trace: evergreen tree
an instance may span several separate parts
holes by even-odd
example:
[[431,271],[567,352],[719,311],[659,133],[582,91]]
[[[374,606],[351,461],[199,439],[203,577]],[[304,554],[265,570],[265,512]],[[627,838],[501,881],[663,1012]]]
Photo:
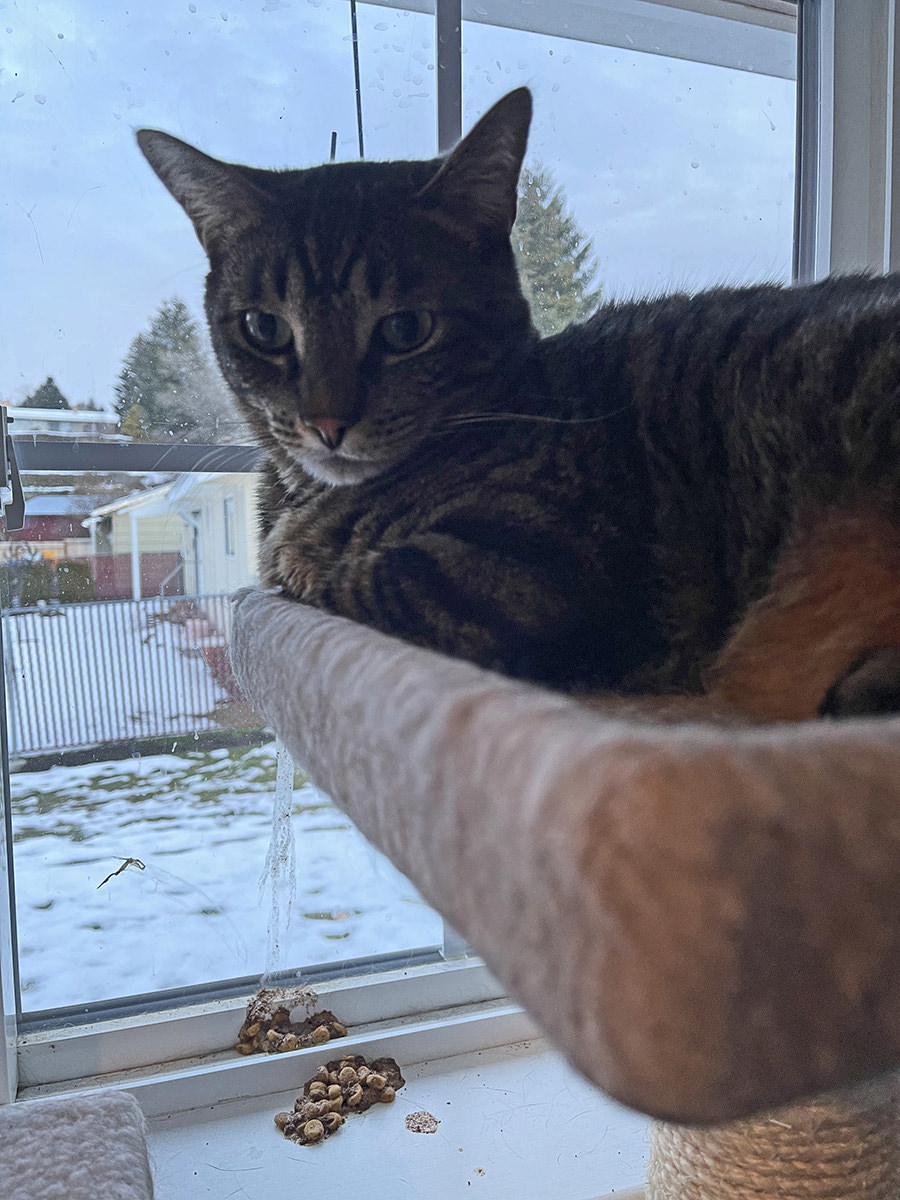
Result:
[[162,348],[151,334],[140,333],[132,341],[126,354],[121,372],[114,386],[115,409],[122,420],[136,405],[141,408],[146,419],[158,416],[156,397],[167,387],[168,382],[161,363]]
[[21,407],[47,409],[70,409],[70,404],[57,385],[52,377],[48,376],[44,382],[30,394],[26,398],[22,403]]
[[517,217],[512,236],[514,250],[525,296],[529,302],[534,323],[544,336],[559,332],[573,321],[584,320],[594,312],[601,298],[602,288],[593,286],[597,267],[592,251],[592,242],[581,229],[573,215],[567,211],[565,195],[548,170],[539,164],[524,167],[519,185]]
[[114,387],[116,410],[121,418],[120,430],[136,440],[197,442],[234,440],[241,430],[225,386],[213,365],[195,321],[184,303],[177,297],[162,304],[151,320],[148,329],[134,338],[126,354],[119,377]]
[[141,405],[136,403],[128,411],[119,423],[119,432],[133,441],[149,441],[149,428],[147,424],[146,414]]

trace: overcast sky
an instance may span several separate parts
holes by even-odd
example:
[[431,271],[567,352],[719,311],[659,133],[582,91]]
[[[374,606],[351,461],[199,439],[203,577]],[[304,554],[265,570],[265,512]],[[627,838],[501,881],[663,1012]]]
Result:
[[[325,160],[333,130],[337,130],[339,159],[357,154],[349,11],[346,0],[15,0],[0,2],[0,70],[3,320],[0,324],[0,398],[19,400],[51,374],[74,406],[91,398],[106,407],[127,346],[163,300],[179,294],[199,316],[204,258],[186,218],[135,149],[133,130],[145,125],[166,129],[218,156],[262,166],[304,166]],[[795,87],[790,81],[468,22],[464,27],[464,123],[466,127],[499,95],[525,82],[535,90],[537,110],[529,154],[552,168],[581,226],[593,237],[606,296],[641,294],[679,287],[789,277]],[[359,27],[366,152],[375,158],[431,156],[435,151],[435,83],[433,17],[359,4]]]

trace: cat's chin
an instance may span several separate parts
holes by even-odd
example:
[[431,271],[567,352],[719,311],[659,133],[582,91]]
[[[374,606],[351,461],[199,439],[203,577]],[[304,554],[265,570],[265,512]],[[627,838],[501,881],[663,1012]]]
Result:
[[362,460],[345,457],[338,453],[325,457],[297,456],[297,460],[306,472],[317,480],[336,486],[347,486],[357,484],[381,474],[389,464],[383,461]]

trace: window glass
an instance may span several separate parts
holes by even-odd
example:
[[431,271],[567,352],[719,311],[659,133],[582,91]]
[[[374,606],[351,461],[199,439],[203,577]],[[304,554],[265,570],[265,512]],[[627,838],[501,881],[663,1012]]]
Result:
[[[170,474],[162,457],[146,474],[66,470],[73,441],[86,453],[127,442],[242,442],[247,437],[216,373],[202,320],[204,257],[188,221],[142,159],[132,133],[141,126],[161,127],[222,158],[275,167],[313,164],[328,159],[334,131],[338,159],[359,155],[350,7],[346,0],[122,3],[94,0],[36,4],[26,0],[4,14],[0,85],[8,105],[0,176],[9,202],[0,216],[6,267],[18,290],[0,333],[0,400],[13,408],[15,434],[58,447],[60,469],[26,473],[26,526],[0,539],[0,597],[3,607],[21,992],[25,1013],[320,963],[338,963],[440,943],[443,923],[298,770],[280,801],[280,830],[291,826],[297,847],[294,877],[266,866],[275,815],[276,754],[271,737],[237,691],[226,656],[231,591],[256,581],[256,475],[237,472]],[[357,10],[363,140],[367,157],[426,156],[435,152],[433,16],[359,3]]]
[[[296,856],[294,898],[287,878],[274,880],[265,868],[273,821],[276,762],[273,744],[221,746],[222,739],[190,734],[171,738],[167,753],[137,752],[121,758],[13,772],[11,779],[15,845],[19,955],[23,1009],[31,1012],[243,976],[259,977],[272,968],[336,962],[440,943],[441,923],[405,880],[363,840],[350,823],[297,772],[290,801]],[[73,612],[52,621],[72,621]]]
[[[439,943],[442,923],[298,771],[276,799],[276,753],[271,739],[234,687],[225,653],[230,617],[229,593],[256,580],[255,477],[237,472],[169,474],[163,461],[145,475],[59,472],[28,475],[26,529],[0,543],[22,1002],[28,1012]],[[187,219],[136,151],[133,129],[161,127],[224,159],[291,167],[327,160],[335,133],[337,158],[355,158],[360,151],[349,4],[342,0],[159,0],[151,6],[100,0],[20,0],[1,23],[0,97],[8,103],[0,176],[8,202],[1,215],[6,272],[17,288],[0,332],[0,400],[15,408],[15,433],[56,442],[241,442],[247,434],[216,373],[202,321],[204,257]],[[488,24],[464,22],[463,96],[465,129],[502,93],[525,82],[535,91],[536,113],[523,182],[519,234],[537,319],[548,332],[606,299],[723,282],[787,278],[790,260],[794,84],[784,79]],[[357,7],[362,133],[367,158],[422,157],[436,151],[434,16],[362,3]],[[286,813],[297,847],[295,878],[272,869],[273,828],[284,833]],[[590,238],[568,295],[553,273]],[[575,252],[554,239],[562,212],[574,220]]]
[[[599,291],[605,300],[755,281],[789,281],[791,264],[796,84],[793,80],[471,21],[463,25],[463,92],[465,128],[495,99],[513,87],[528,84],[535,93],[535,110],[520,206],[520,233],[550,228],[552,199],[556,194],[591,248],[581,272],[583,294]],[[541,283],[549,266],[546,249],[532,256],[531,275],[542,296],[535,315],[552,329],[559,298]],[[557,245],[550,255],[566,255],[565,247]],[[475,6],[489,15],[490,4]]]
[[[238,692],[227,657],[232,590],[253,581],[256,548],[252,474],[193,474],[159,480],[130,476],[97,477],[26,473],[26,526],[0,545],[20,973],[23,1009],[32,1012],[305,965],[333,963],[439,944],[443,925],[412,888],[298,772],[276,799],[276,756],[272,738]],[[270,844],[290,827],[295,849],[277,872],[267,860]],[[225,545],[230,523],[232,554]]]

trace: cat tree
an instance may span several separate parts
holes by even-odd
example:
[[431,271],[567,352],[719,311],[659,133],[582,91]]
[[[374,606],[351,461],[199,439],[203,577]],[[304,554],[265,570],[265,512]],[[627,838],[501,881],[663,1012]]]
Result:
[[410,646],[270,594],[250,591],[237,600],[232,652],[236,675],[250,698],[313,778],[468,940],[578,1069],[617,1100],[656,1117],[648,1193],[655,1200],[740,1200],[744,1197],[898,1197],[900,1182],[892,1071],[900,1062],[900,727],[893,719],[729,730],[695,723],[667,726],[593,712],[567,699]]

